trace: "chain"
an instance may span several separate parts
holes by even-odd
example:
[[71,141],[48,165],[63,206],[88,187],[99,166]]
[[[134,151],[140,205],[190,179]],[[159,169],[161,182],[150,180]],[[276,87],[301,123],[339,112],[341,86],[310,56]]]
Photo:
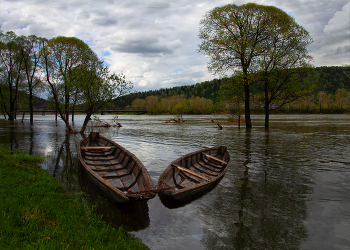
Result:
[[157,193],[162,191],[171,189],[175,189],[175,186],[170,186],[166,183],[165,182],[161,182],[163,187],[164,186],[166,187],[161,188],[145,190],[133,192],[134,191],[128,190],[129,191],[125,194],[128,195],[139,194],[142,198],[143,194],[146,195],[149,193]]

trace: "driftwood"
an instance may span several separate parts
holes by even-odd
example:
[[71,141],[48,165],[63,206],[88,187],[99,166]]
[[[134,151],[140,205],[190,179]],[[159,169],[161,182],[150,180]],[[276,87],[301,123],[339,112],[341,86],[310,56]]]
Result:
[[176,123],[184,122],[186,121],[182,118],[172,118],[164,122],[167,123],[173,123],[171,122]]
[[106,122],[103,123],[99,124],[101,125],[95,125],[92,127],[121,127],[123,126],[119,123],[115,123],[117,124],[112,125]]
[[211,123],[214,123],[215,122],[217,126],[218,130],[222,130],[223,127],[218,123],[218,121],[213,120],[215,119],[210,119]]

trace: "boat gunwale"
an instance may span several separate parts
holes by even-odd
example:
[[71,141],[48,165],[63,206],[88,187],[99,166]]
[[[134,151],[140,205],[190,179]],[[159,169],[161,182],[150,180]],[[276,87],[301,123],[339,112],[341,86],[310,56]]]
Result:
[[[225,153],[223,154],[225,155],[227,151],[228,159],[227,163],[224,167],[223,165],[224,170],[222,171],[216,176],[208,182],[203,182],[196,184],[191,185],[193,186],[183,188],[181,189],[176,189],[169,194],[163,193],[174,198],[178,198],[175,196],[177,196],[192,190],[193,191],[200,189],[205,186],[208,186],[208,188],[213,185],[225,175],[230,164],[230,156],[226,149]],[[217,150],[221,147],[212,147],[210,148],[206,148],[191,152],[180,157],[170,163],[169,165],[163,172],[160,176],[158,182],[158,188],[161,184],[161,181],[171,173],[173,167],[171,166],[174,164],[178,164],[181,166],[180,162],[184,159],[189,157],[190,156],[198,154],[201,154],[206,151]],[[182,166],[184,168],[188,168],[183,166]]]
[[[107,188],[111,189],[111,191],[116,193],[120,197],[122,201],[116,201],[119,202],[127,202],[131,201],[129,197],[125,193],[115,186],[114,186],[109,182],[102,177],[97,172],[93,170],[87,165],[86,161],[87,160],[83,158],[82,153],[82,146],[81,146],[83,142],[87,142],[89,139],[89,137],[86,138],[81,140],[78,144],[78,157],[80,161],[83,166],[88,172],[91,175],[95,178],[94,182],[99,182],[98,186],[99,185],[102,185],[107,187]],[[99,135],[99,137],[107,143],[109,142],[110,143],[118,149],[118,148],[133,159],[139,167],[143,174],[142,174],[144,178],[146,178],[145,182],[147,182],[150,186],[149,190],[150,189],[156,190],[153,182],[146,168],[142,162],[136,157],[137,156],[119,144],[103,136]],[[142,200],[144,199],[140,199],[138,200]]]

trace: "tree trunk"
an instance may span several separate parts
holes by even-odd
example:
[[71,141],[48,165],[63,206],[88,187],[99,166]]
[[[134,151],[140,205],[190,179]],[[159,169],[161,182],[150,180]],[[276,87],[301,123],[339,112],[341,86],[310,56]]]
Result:
[[268,128],[269,126],[269,107],[267,106],[265,106],[265,128]]
[[33,112],[34,114],[33,105],[33,95],[32,90],[30,87],[29,95],[29,99],[30,115],[30,123],[33,124]]
[[90,112],[88,111],[82,126],[80,132],[80,133],[84,133],[85,129],[86,130],[88,123],[91,119],[92,112]]
[[14,121],[15,117],[14,113],[15,111],[15,107],[12,95],[12,91],[10,89],[10,103],[9,107],[8,120],[13,121]]
[[267,88],[268,86],[266,82],[265,83],[265,100],[264,104],[265,108],[264,106],[265,112],[265,128],[268,128],[269,126],[269,103],[268,88]]
[[13,112],[9,111],[11,112],[8,114],[8,120],[13,121],[14,121],[14,116]]
[[244,89],[245,87],[245,116],[246,128],[250,128],[252,127],[250,115],[250,96],[249,85],[245,84]]

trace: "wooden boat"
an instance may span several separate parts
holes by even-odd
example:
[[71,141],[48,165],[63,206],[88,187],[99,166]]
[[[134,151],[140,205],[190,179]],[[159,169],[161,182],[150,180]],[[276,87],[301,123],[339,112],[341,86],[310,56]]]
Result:
[[153,198],[156,194],[155,187],[151,178],[145,167],[139,159],[133,154],[120,145],[102,136],[95,132],[91,132],[90,136],[80,141],[78,145],[78,157],[81,163],[86,170],[90,178],[102,191],[105,195],[113,201],[119,203],[128,202],[138,200],[145,200]]
[[198,196],[198,195],[210,190],[219,182],[226,172],[230,163],[230,156],[225,146],[209,148],[196,151],[185,155],[172,162],[159,177],[158,184],[158,191],[162,194],[183,202],[187,202]]

